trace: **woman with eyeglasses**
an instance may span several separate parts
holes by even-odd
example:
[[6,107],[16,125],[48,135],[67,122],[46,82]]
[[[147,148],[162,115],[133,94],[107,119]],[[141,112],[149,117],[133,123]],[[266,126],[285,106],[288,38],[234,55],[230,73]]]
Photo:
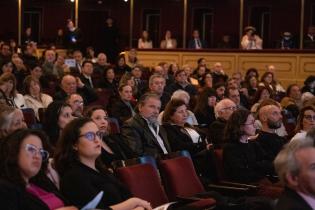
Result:
[[311,105],[310,105],[303,107],[300,111],[297,121],[297,124],[295,130],[296,134],[292,139],[291,141],[303,139],[306,137],[307,132],[313,128],[315,128],[315,107]]
[[17,210],[69,210],[75,210],[78,208],[71,206],[67,207],[68,203],[46,176],[45,173],[47,169],[47,161],[50,154],[46,151],[47,147],[46,138],[45,134],[40,131],[25,129],[23,130],[19,130],[8,136],[5,140],[1,142],[0,151],[0,164],[1,168],[0,173],[0,201],[1,205],[4,209]]
[[166,131],[167,135],[172,151],[178,151],[187,150],[191,155],[197,170],[199,172],[209,179],[214,178],[213,175],[214,175],[213,170],[211,173],[210,165],[212,144],[207,141],[206,136],[201,130],[194,127],[187,123],[188,112],[186,103],[182,100],[178,99],[172,99],[166,106],[163,114],[162,121],[162,125]]
[[224,174],[229,180],[244,183],[249,183],[258,182],[273,171],[272,163],[265,161],[263,150],[261,148],[254,140],[256,136],[255,119],[252,114],[247,110],[241,109],[233,112],[228,121],[225,127],[224,135],[224,139],[226,143],[223,148],[223,152]]
[[118,160],[123,160],[134,157],[133,156],[132,152],[130,149],[121,138],[119,134],[111,134],[111,131],[108,119],[108,115],[107,113],[102,106],[101,106],[95,105],[97,106],[92,106],[86,110],[85,116],[91,119],[97,126],[102,135],[101,148],[102,146],[101,154],[101,158],[104,164],[108,167],[112,167],[112,162]]
[[74,119],[73,115],[71,114],[73,113],[72,109],[70,105],[64,102],[60,101],[53,101],[53,102],[49,104],[45,112],[44,123],[44,129],[46,133],[49,137],[49,141],[52,146],[55,146],[61,132],[68,123]]
[[133,198],[129,191],[110,173],[102,163],[100,157],[102,148],[101,139],[102,134],[98,127],[91,119],[85,118],[79,118],[70,122],[63,130],[55,152],[54,160],[55,166],[61,178],[60,187],[61,191],[66,198],[80,208],[86,203],[96,196],[99,192],[103,191],[104,194],[100,202],[96,207],[101,209],[109,207],[115,210],[121,209],[125,210],[134,209],[151,209],[150,204],[143,200],[137,198]]

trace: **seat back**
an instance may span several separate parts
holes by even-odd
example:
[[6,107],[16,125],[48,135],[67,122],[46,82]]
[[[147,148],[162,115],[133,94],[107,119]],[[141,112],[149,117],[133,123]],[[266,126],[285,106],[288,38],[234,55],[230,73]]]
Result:
[[223,160],[223,149],[215,149],[214,152],[215,155],[215,159],[216,169],[219,180],[223,180],[225,179],[224,175]]
[[142,164],[151,164],[157,171],[158,169],[157,164],[155,158],[152,156],[147,155],[139,157],[139,162]]
[[30,128],[41,128],[41,126],[38,122],[37,124],[35,113],[33,109],[31,108],[24,108],[26,109],[21,109],[21,110],[23,113],[24,118],[25,122],[29,129]]
[[192,160],[186,157],[175,157],[177,158],[162,160],[160,162],[160,171],[165,188],[168,195],[168,198],[172,201],[176,200],[176,196],[186,197],[193,196],[198,193],[204,192],[205,190],[196,173],[193,165]]
[[111,117],[106,120],[108,121],[110,128],[110,133],[112,134],[116,134],[120,133],[120,127],[117,119],[112,117]]
[[161,184],[159,177],[155,168],[150,164],[140,164],[127,167],[117,168],[116,173],[119,179],[124,183],[134,196],[141,198],[150,202],[153,208],[168,202],[168,200],[164,190]]

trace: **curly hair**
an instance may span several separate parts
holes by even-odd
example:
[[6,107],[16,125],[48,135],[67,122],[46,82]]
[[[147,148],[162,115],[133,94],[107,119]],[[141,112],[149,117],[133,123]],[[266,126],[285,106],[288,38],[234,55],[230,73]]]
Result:
[[295,132],[299,132],[304,129],[303,126],[303,121],[304,115],[306,111],[310,110],[314,112],[315,112],[315,106],[311,105],[308,105],[304,107],[300,110],[300,112],[298,116],[296,125]]
[[[13,183],[25,189],[26,185],[25,181],[21,175],[20,167],[18,164],[19,155],[22,143],[27,137],[32,135],[36,136],[41,140],[44,150],[49,150],[49,146],[47,142],[47,137],[45,133],[39,130],[26,129],[22,129],[16,131],[9,135],[5,139],[1,141],[0,150],[0,168],[1,166],[0,174],[1,178]],[[48,160],[42,162],[41,167],[39,173],[31,179],[38,179],[45,176],[48,164]]]
[[240,109],[233,112],[233,113],[228,120],[224,130],[224,138],[225,142],[234,143],[238,143],[241,136],[244,135],[244,131],[242,131],[242,128],[246,121],[249,115],[251,114],[250,111],[249,111],[245,109]]
[[[60,139],[58,140],[54,155],[54,165],[56,169],[60,176],[63,176],[67,169],[68,169],[79,160],[79,157],[77,151],[72,147],[79,141],[80,133],[81,128],[86,124],[90,122],[94,122],[91,119],[87,118],[78,118],[73,120],[68,124],[66,126],[62,131]],[[98,157],[96,161],[96,168],[102,172],[106,170],[106,168],[102,163],[100,157]]]

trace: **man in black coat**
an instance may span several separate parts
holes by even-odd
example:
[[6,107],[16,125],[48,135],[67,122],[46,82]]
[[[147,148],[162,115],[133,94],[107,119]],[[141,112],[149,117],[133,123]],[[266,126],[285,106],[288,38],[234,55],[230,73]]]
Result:
[[161,104],[159,97],[155,94],[144,94],[140,99],[138,104],[138,108],[139,112],[133,117],[125,122],[121,130],[122,136],[136,156],[150,155],[155,157],[159,157],[160,155],[169,153],[171,151],[165,130],[157,124],[157,120]]
[[279,199],[276,206],[275,210],[310,210],[315,209],[315,174],[314,170],[315,162],[315,149],[313,146],[313,141],[305,139],[290,142],[277,156],[274,162],[275,168],[279,176],[280,181],[285,185],[285,189],[282,195]]

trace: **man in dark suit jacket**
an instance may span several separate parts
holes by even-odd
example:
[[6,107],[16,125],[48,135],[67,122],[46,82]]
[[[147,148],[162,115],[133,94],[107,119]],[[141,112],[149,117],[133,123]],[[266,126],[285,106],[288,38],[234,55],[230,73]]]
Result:
[[159,157],[160,155],[169,153],[171,151],[165,130],[157,124],[157,119],[161,104],[160,100],[158,95],[153,94],[144,94],[139,101],[138,106],[139,112],[133,117],[125,122],[121,130],[122,137],[127,143],[136,156],[149,155],[156,157]]
[[193,36],[191,40],[189,41],[188,46],[189,49],[200,49],[207,48],[207,44],[205,40],[201,40],[199,36],[199,32],[198,30],[194,30],[193,32]]
[[84,61],[82,65],[82,68],[81,73],[79,77],[84,84],[88,87],[91,88],[95,88],[96,86],[96,85],[92,79],[93,71],[93,63],[90,61]]
[[295,141],[291,141],[284,149],[280,151],[276,158],[274,162],[275,168],[280,180],[286,187],[284,192],[277,203],[275,210],[310,210],[315,209],[315,174],[314,170],[315,162],[315,149],[313,146],[313,141],[309,139],[300,139]]

